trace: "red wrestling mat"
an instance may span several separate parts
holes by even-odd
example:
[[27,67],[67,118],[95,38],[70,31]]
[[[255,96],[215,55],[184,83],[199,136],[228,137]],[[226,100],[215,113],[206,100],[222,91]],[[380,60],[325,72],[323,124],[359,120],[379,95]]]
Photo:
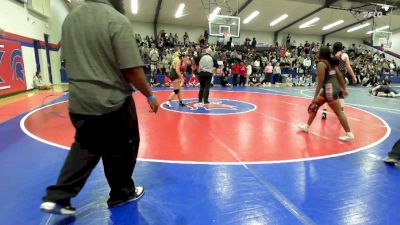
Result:
[[17,101],[0,107],[0,123],[4,122],[13,118],[19,115],[35,108],[51,101],[55,99],[61,97],[62,93],[49,93],[40,93]]
[[[184,100],[193,108],[187,107],[181,109],[175,105],[175,112],[161,107],[157,115],[149,113],[149,107],[145,98],[139,95],[135,96],[140,125],[141,141],[139,157],[150,160],[217,163],[266,162],[294,161],[328,157],[351,153],[374,145],[381,141],[388,135],[390,130],[384,121],[374,115],[362,110],[350,107],[345,108],[351,128],[357,138],[353,141],[346,143],[340,142],[337,138],[345,133],[334,113],[329,113],[327,121],[321,121],[320,114],[315,120],[308,134],[300,132],[295,125],[306,121],[308,117],[307,108],[310,100],[297,97],[264,93],[212,91],[210,96],[213,106],[206,109],[200,105],[193,107],[198,91],[183,91]],[[74,130],[69,120],[67,110],[67,103],[63,102],[31,113],[21,124],[26,127],[27,133],[37,139],[68,148],[73,141]],[[161,103],[166,100],[171,91],[156,92]],[[233,114],[224,114],[224,110],[239,110]],[[214,111],[218,115],[204,115]],[[206,114],[193,114],[197,110]],[[247,108],[241,111],[240,107]]]

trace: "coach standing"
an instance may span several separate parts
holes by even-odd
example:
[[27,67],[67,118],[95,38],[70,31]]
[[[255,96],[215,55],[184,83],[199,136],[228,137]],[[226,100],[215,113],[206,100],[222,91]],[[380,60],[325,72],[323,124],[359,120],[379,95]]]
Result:
[[199,103],[203,102],[205,104],[209,104],[208,98],[209,96],[209,91],[212,78],[213,74],[214,74],[215,68],[217,65],[217,61],[211,56],[212,52],[213,51],[209,48],[205,50],[205,54],[201,57],[199,64],[199,74],[200,88],[198,98],[199,96]]
[[134,36],[134,29],[131,23],[123,14],[123,0],[86,0],[85,3],[71,11],[63,23],[62,32],[63,58],[66,62],[66,68],[69,78],[69,113],[72,123],[76,130],[75,139],[62,168],[56,184],[48,187],[47,192],[40,207],[45,212],[70,215],[75,213],[75,208],[71,206],[70,200],[78,194],[83,187],[92,171],[101,159],[104,166],[104,172],[111,190],[107,203],[110,208],[128,203],[138,199],[144,194],[144,188],[136,185],[132,179],[139,147],[139,130],[135,106],[132,96],[132,89],[130,84],[134,86],[146,97],[152,112],[157,112],[159,104],[148,85],[145,79],[142,60]]

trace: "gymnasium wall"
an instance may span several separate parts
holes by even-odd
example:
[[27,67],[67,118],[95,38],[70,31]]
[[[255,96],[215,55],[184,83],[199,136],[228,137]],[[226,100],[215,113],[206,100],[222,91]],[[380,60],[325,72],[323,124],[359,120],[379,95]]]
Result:
[[[68,12],[68,9],[63,0],[50,0],[51,14],[51,22],[50,19],[28,10],[26,5],[14,0],[0,0],[0,27],[6,31],[6,39],[21,42],[22,46],[22,52],[24,60],[24,66],[27,85],[27,89],[33,88],[33,77],[36,71],[36,64],[33,44],[33,40],[44,41],[44,34],[50,35],[50,40],[48,41],[52,44],[52,51],[50,51],[53,79],[54,83],[60,83],[60,52],[57,45],[60,41],[61,31],[61,24]],[[48,67],[45,49],[39,49],[39,59],[41,66],[42,75],[45,81],[49,81]]]

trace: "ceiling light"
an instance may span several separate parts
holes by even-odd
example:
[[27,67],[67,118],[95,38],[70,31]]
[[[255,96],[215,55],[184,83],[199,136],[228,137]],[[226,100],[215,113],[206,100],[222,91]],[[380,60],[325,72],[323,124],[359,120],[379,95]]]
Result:
[[385,26],[381,27],[375,30],[375,31],[379,31],[384,30],[389,28],[391,26]]
[[274,20],[270,23],[270,26],[274,26],[288,17],[288,14],[284,14],[278,18]]
[[389,28],[391,26],[385,26],[378,28],[374,30],[369,31],[365,34],[370,34],[376,32],[374,31],[379,31],[384,30]]
[[243,22],[243,24],[247,24],[248,23],[252,20],[258,15],[259,15],[260,12],[259,11],[255,11],[246,18],[245,19]]
[[370,23],[367,23],[360,25],[352,28],[346,31],[348,32],[352,32],[368,26],[370,25]]
[[310,20],[311,21],[306,22],[299,26],[300,29],[310,27],[310,25],[311,25],[316,22],[320,20],[320,19],[321,18],[317,17]]
[[138,12],[138,0],[131,0],[131,11],[133,14],[137,14]]
[[213,21],[220,11],[222,9],[220,7],[216,7],[213,11],[209,16],[209,21]]
[[322,28],[322,30],[328,30],[343,23],[345,21],[343,20],[339,20],[335,22],[327,25]]
[[185,8],[185,4],[183,3],[181,3],[178,8],[175,14],[175,18],[179,18],[182,17],[184,8]]

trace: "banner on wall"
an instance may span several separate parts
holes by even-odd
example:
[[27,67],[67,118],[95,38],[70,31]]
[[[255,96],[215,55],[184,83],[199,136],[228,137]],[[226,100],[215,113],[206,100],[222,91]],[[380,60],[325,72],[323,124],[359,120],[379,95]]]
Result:
[[17,42],[6,40],[0,38],[0,96],[12,93],[26,90],[27,87],[26,82],[22,52],[21,47],[21,43]]

